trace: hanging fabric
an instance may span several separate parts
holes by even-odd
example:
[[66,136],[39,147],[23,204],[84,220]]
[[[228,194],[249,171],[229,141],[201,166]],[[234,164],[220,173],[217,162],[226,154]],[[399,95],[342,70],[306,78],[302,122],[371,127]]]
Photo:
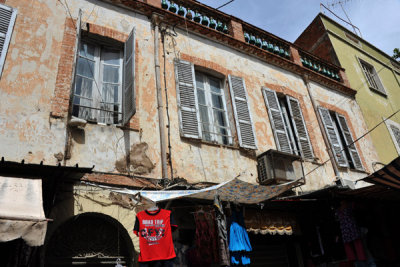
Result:
[[229,235],[229,247],[231,259],[231,263],[234,265],[250,265],[250,260],[249,253],[252,249],[248,235],[244,225],[244,221],[242,212],[232,209],[232,214]]
[[214,211],[212,210],[204,211],[202,208],[194,213],[195,222],[196,226],[196,232],[195,243],[196,249],[194,255],[191,256],[191,259],[197,263],[191,266],[208,266],[213,263],[219,262],[218,247],[218,236],[215,225],[214,221],[215,221]]
[[229,266],[230,264],[229,246],[228,243],[228,236],[226,224],[226,217],[224,213],[222,204],[218,195],[215,195],[214,202],[215,211],[218,234],[219,247],[220,261],[220,265],[225,266]]

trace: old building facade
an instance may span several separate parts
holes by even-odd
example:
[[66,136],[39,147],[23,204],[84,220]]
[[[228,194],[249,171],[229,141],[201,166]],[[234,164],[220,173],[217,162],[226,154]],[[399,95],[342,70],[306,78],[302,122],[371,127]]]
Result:
[[[120,255],[128,265],[132,266],[138,246],[137,239],[132,232],[136,210],[130,199],[111,192],[111,187],[160,189],[176,180],[183,180],[188,184],[218,184],[237,177],[246,182],[258,184],[257,156],[271,149],[302,157],[306,182],[300,187],[302,191],[312,191],[340,182],[354,188],[355,182],[373,171],[373,164],[379,160],[369,136],[356,140],[368,131],[361,109],[355,101],[356,91],[351,88],[344,69],[302,50],[297,46],[236,18],[210,8],[196,1],[176,1],[187,9],[197,10],[211,19],[201,23],[162,8],[161,1],[95,1],[89,0],[41,1],[5,0],[0,7],[12,14],[7,20],[10,26],[5,31],[9,45],[2,50],[2,70],[0,84],[0,144],[2,161],[53,166],[91,168],[91,172],[76,180],[53,177],[52,183],[60,181],[49,193],[53,198],[45,216],[54,220],[49,224],[41,257],[42,264],[69,264],[71,260],[87,262],[107,239],[114,248],[104,252],[112,263]],[[91,248],[80,247],[82,235],[93,239]],[[318,65],[319,69],[311,69],[302,65],[304,57]],[[68,248],[63,250],[60,241],[66,239]],[[79,255],[72,253],[72,247],[79,248]],[[79,220],[79,226],[70,226],[73,220]],[[212,28],[212,17],[219,22]]]
[[380,159],[382,163],[387,164],[400,155],[400,116],[398,112],[399,108],[400,90],[400,67],[398,62],[369,42],[338,23],[334,20],[323,14],[319,14],[297,39],[295,43],[306,50],[327,60],[345,68],[351,87],[355,90],[357,90],[356,99],[363,113],[366,122],[369,129],[371,129],[385,120],[385,122],[370,133],[378,153]]

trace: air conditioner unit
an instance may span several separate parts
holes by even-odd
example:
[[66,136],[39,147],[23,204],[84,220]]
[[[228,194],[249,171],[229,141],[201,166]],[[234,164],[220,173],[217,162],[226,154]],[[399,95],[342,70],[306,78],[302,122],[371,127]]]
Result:
[[303,178],[304,176],[303,168],[301,158],[300,156],[274,150],[271,149],[259,155],[257,158],[258,180],[261,185],[273,184],[273,183],[277,184],[292,181]]

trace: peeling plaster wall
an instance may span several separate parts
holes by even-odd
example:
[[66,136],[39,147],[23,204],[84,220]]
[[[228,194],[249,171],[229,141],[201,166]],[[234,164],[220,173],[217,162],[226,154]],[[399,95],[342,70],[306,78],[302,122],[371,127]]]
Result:
[[[320,129],[305,85],[300,76],[266,63],[256,58],[194,34],[178,29],[174,44],[170,37],[166,40],[166,77],[168,90],[172,154],[174,177],[184,178],[191,182],[221,182],[239,176],[244,180],[255,183],[257,178],[256,155],[275,147],[275,143],[266,107],[262,96],[261,87],[265,86],[299,99],[317,161],[304,163],[305,173],[315,170],[307,178],[304,190],[314,190],[333,183],[335,176],[330,162],[320,166],[328,157]],[[6,3],[19,7],[19,13],[0,87],[2,97],[0,131],[3,131],[1,145],[5,147],[8,155],[13,155],[13,161],[32,155],[32,161],[44,159],[55,162],[54,153],[64,152],[66,130],[64,119],[49,119],[50,100],[53,95],[57,65],[61,50],[60,46],[66,15],[64,7],[57,1],[32,1],[30,5],[23,5],[21,0],[13,0]],[[149,18],[122,8],[99,1],[67,0],[72,17],[76,18],[80,8],[82,12],[82,21],[114,30],[128,35],[134,25],[136,30],[136,85],[138,104],[136,116],[140,120],[140,131],[123,130],[119,127],[96,124],[87,124],[84,130],[73,130],[71,134],[71,159],[67,161],[67,165],[94,166],[96,171],[117,172],[115,163],[128,155],[132,145],[143,142],[149,145],[146,155],[156,167],[146,176],[153,177],[161,177],[160,151],[155,82],[153,32]],[[253,154],[239,149],[236,143],[233,147],[221,146],[180,138],[176,97],[175,71],[173,61],[176,57],[204,63],[204,67],[217,72],[225,77],[225,93],[229,99],[229,91],[226,80],[228,74],[244,77],[249,97],[249,106],[256,132],[258,148]],[[367,130],[359,108],[352,98],[312,82],[311,90],[316,100],[333,106],[337,105],[348,114],[350,118],[358,118],[352,123],[357,137]],[[371,171],[371,162],[377,159],[369,137],[360,142],[366,170]],[[355,180],[366,174],[349,171],[343,171],[342,175],[348,179]],[[36,36],[28,36],[30,26],[19,21],[31,17],[31,25],[36,26]],[[39,44],[26,51],[28,37]],[[160,42],[160,55],[161,73],[163,73],[162,47]],[[234,122],[231,117],[230,125],[235,133]],[[162,89],[164,89],[163,76],[161,75]],[[36,8],[41,10],[37,12],[29,12]],[[32,22],[36,15],[39,22]],[[20,98],[29,99],[22,103]],[[49,13],[43,14],[45,9]]]
[[5,160],[20,161],[25,158],[25,162],[38,163],[43,160],[45,164],[53,164],[57,163],[54,153],[64,152],[65,132],[65,125],[63,121],[55,120],[49,118],[51,98],[53,94],[61,42],[63,34],[62,29],[65,18],[62,6],[56,1],[31,1],[9,0],[4,4],[18,9],[18,12],[2,76],[0,80],[0,156],[4,156]]

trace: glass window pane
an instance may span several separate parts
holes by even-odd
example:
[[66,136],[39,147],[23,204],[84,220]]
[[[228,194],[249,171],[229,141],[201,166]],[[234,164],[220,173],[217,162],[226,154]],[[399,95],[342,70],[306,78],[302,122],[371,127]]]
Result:
[[111,103],[117,103],[118,101],[118,92],[119,86],[117,85],[107,84],[103,84],[102,97],[102,102]]
[[103,81],[106,82],[115,83],[119,83],[119,67],[112,66],[108,65],[103,65]]
[[198,103],[201,104],[206,105],[205,94],[206,93],[202,90],[198,89],[197,92],[198,99]]
[[76,77],[75,88],[75,94],[78,95],[83,96],[83,97],[92,99],[92,94],[93,80],[86,78],[78,76]]
[[211,140],[210,128],[208,124],[203,123],[202,125],[203,139],[208,140],[206,141],[211,141],[212,139]]
[[203,75],[199,73],[197,73],[195,74],[196,78],[196,87],[203,89],[204,89]]
[[120,65],[120,51],[116,50],[112,50],[106,49],[104,48],[101,53],[101,58],[103,61],[103,62],[107,64]]
[[80,50],[80,55],[87,58],[94,60],[94,56],[95,48],[94,46],[86,43],[81,43]]
[[217,108],[224,109],[222,97],[223,96],[219,95],[212,94],[212,101],[213,107]]
[[210,78],[209,76],[209,80],[211,91],[216,93],[221,94],[220,81],[218,79]]
[[226,126],[225,117],[225,116],[224,112],[220,111],[214,109],[214,121],[216,125],[222,126]]
[[89,60],[81,57],[78,58],[77,70],[77,74],[87,77],[92,78],[94,78],[94,65],[95,67],[94,61]]
[[208,110],[207,107],[201,106],[200,107],[200,118],[202,122],[209,122],[208,114]]

